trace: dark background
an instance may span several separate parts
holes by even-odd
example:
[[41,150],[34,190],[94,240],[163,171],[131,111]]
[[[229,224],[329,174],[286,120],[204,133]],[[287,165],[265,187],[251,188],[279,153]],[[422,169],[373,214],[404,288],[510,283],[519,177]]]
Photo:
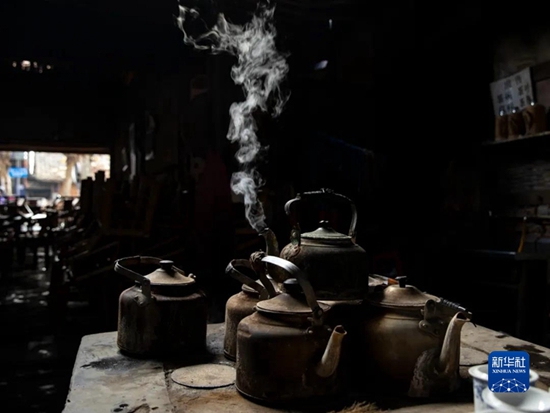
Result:
[[[530,288],[509,294],[508,281],[515,285],[523,270],[536,274],[532,279],[546,279],[546,256],[539,258],[527,270],[513,259],[507,261],[490,254],[472,257],[463,251],[472,249],[516,251],[519,237],[516,231],[495,243],[495,225],[488,212],[503,206],[491,198],[497,178],[492,174],[507,162],[549,160],[545,144],[529,145],[488,153],[481,144],[494,138],[494,120],[489,83],[525,67],[550,61],[546,17],[550,7],[534,1],[511,7],[498,2],[342,1],[283,1],[278,1],[275,16],[280,50],[289,53],[290,72],[284,86],[292,95],[279,119],[262,118],[259,136],[270,149],[260,168],[266,180],[268,225],[276,231],[281,247],[288,242],[289,226],[282,207],[295,193],[329,187],[352,198],[359,208],[358,240],[371,258],[390,257],[388,266],[380,262],[373,270],[388,275],[407,275],[411,284],[468,305],[483,325],[543,344],[547,343],[546,280],[536,296]],[[112,155],[111,177],[119,183],[128,179],[121,167],[121,151],[126,145],[128,125],[134,122],[141,152],[152,145],[156,153],[154,161],[140,160],[139,173],[149,177],[169,176],[157,213],[151,244],[178,234],[184,251],[178,259],[206,280],[205,288],[214,298],[212,321],[221,321],[225,300],[241,288],[222,274],[229,259],[247,257],[247,247],[239,248],[239,230],[247,227],[241,207],[223,208],[230,197],[228,175],[201,186],[191,173],[193,156],[219,155],[229,172],[236,170],[235,149],[226,139],[229,105],[243,96],[230,77],[232,56],[211,56],[186,47],[173,18],[178,13],[176,1],[12,0],[0,4],[0,108],[0,150],[40,150],[106,152]],[[59,412],[80,335],[116,329],[116,299],[121,285],[112,285],[115,275],[94,284],[110,292],[109,313],[102,318],[86,313],[94,322],[78,323],[79,309],[45,319],[45,331],[56,331],[63,367],[55,381],[59,387],[51,406]],[[233,22],[246,22],[255,8],[254,1],[185,2],[200,9],[203,19],[211,25],[220,11]],[[145,141],[144,112],[152,113],[162,126],[153,143]],[[53,66],[42,73],[25,72],[11,65],[26,59]],[[16,406],[25,406],[25,376],[16,376],[18,365],[7,364],[20,391]],[[191,81],[203,75],[210,91],[190,100]],[[535,322],[525,325],[518,322],[527,296],[536,312]],[[509,324],[495,313],[495,303],[508,302],[513,319]],[[2,314],[14,329],[21,323],[19,310],[5,310]],[[17,282],[4,281],[3,290],[8,297],[12,289],[27,285],[24,273]],[[484,277],[504,289],[505,293],[474,283]],[[182,193],[186,220],[173,208]],[[333,224],[341,231],[348,230],[345,213]],[[21,343],[15,339],[4,348],[8,357]],[[31,323],[25,334],[12,333],[28,345]],[[329,61],[324,70],[313,70],[316,62]],[[36,319],[34,309],[24,317]],[[313,229],[315,219],[303,226]]]

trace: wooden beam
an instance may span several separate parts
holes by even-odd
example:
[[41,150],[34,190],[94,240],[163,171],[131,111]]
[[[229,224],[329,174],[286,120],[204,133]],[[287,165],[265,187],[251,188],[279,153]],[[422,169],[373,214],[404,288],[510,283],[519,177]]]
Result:
[[0,151],[24,151],[47,152],[77,153],[92,154],[111,154],[111,148],[104,146],[96,146],[89,144],[83,144],[64,142],[36,142],[28,141],[30,142],[8,143],[0,143]]

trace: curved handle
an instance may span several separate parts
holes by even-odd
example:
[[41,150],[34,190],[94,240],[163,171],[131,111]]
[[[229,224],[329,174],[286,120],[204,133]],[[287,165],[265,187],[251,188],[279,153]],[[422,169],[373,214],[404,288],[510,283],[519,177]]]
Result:
[[262,251],[257,251],[252,253],[249,259],[252,268],[258,276],[261,283],[267,291],[269,298],[275,297],[278,293],[275,288],[268,276],[266,265],[262,263],[261,259],[267,255]]
[[127,277],[140,284],[141,286],[142,292],[147,298],[151,298],[151,281],[143,275],[138,273],[123,266],[121,263],[128,265],[138,265],[142,264],[151,265],[158,265],[166,271],[175,271],[185,275],[184,271],[174,266],[172,261],[164,260],[155,257],[145,256],[133,256],[119,259],[115,261],[114,271]]
[[291,236],[292,241],[299,244],[300,240],[300,228],[298,218],[294,207],[302,200],[306,198],[318,197],[321,198],[328,198],[334,200],[342,200],[349,203],[351,211],[351,220],[348,234],[355,243],[356,235],[357,213],[356,206],[350,198],[335,192],[332,189],[324,188],[318,191],[305,192],[297,195],[294,199],[288,201],[285,205],[285,212],[289,217],[293,230]]
[[249,260],[241,259],[234,259],[227,265],[226,270],[226,274],[228,274],[243,284],[244,284],[255,290],[259,295],[262,300],[269,298],[269,294],[267,289],[262,285],[256,281],[240,272],[236,267],[245,267],[253,271],[254,271],[253,267]]
[[322,315],[323,317],[323,311],[317,301],[313,288],[309,282],[306,273],[301,270],[301,269],[291,262],[281,258],[273,256],[266,256],[261,261],[278,266],[291,274],[291,278],[296,278],[298,281],[305,295],[307,303],[311,309],[313,317],[312,322],[315,325],[323,325]]

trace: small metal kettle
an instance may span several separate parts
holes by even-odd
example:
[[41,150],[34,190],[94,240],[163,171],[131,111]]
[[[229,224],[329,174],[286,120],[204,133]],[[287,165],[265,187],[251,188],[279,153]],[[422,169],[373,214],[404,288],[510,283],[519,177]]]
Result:
[[331,329],[324,322],[324,315],[331,307],[317,301],[305,274],[295,265],[279,257],[267,256],[262,261],[283,267],[292,277],[284,281],[284,292],[271,299],[257,302],[255,313],[243,319],[238,325],[237,336],[236,388],[242,394],[249,398],[268,403],[284,403],[324,396],[333,396],[344,389],[344,376],[340,368],[340,357],[343,339],[347,333],[341,324]]
[[[285,206],[285,210],[290,219],[292,227],[291,234],[291,242],[282,249],[280,257],[293,263],[310,276],[310,282],[319,300],[344,300],[363,299],[368,291],[368,256],[365,250],[355,243],[357,215],[355,204],[348,198],[328,189],[318,191],[306,192],[287,202]],[[314,198],[324,198],[329,201],[345,201],[351,207],[351,222],[348,235],[337,232],[330,225],[328,221],[321,221],[319,228],[311,232],[302,233],[295,209],[299,202],[305,199]]]
[[[205,295],[197,286],[194,275],[187,276],[182,270],[174,266],[172,261],[164,260],[154,257],[136,256],[120,259],[115,262],[115,271],[135,281],[135,285],[122,292],[119,298],[118,331],[117,343],[120,350],[130,355],[145,357],[183,357],[187,354],[204,350],[206,342],[207,314],[207,304]],[[158,264],[159,268],[150,274],[143,276],[125,266]]]
[[[263,270],[266,267],[258,266],[256,260],[262,258],[266,254],[258,253],[253,253],[250,260],[240,259],[232,260],[228,265],[225,272],[242,283],[242,291],[230,297],[226,303],[225,320],[224,354],[227,359],[234,361],[236,360],[236,338],[238,325],[242,319],[254,313],[256,305],[259,301],[275,297],[279,292],[277,283]],[[254,280],[249,276],[244,274],[240,268],[248,270],[249,274],[257,274],[260,279]]]

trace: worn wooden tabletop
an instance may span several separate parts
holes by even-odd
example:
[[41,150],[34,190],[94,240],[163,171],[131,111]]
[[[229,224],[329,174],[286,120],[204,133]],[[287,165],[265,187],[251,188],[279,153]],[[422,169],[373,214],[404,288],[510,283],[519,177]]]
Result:
[[[169,376],[174,367],[158,361],[133,359],[120,354],[116,344],[116,331],[83,337],[75,363],[68,396],[63,413],[200,413],[292,412],[257,405],[241,397],[233,386],[208,390],[193,389],[174,383]],[[462,329],[461,374],[465,380],[461,390],[450,399],[441,402],[394,397],[374,397],[369,401],[375,403],[378,409],[395,411],[401,413],[473,413],[471,385],[466,377],[469,366],[486,363],[489,352],[497,350],[523,350],[530,354],[531,368],[539,373],[540,379],[536,386],[548,390],[550,383],[550,350],[486,328],[469,324]],[[230,364],[223,356],[223,324],[210,324],[208,328],[208,349],[211,354],[207,360],[211,363]],[[316,406],[312,411],[318,412],[335,410]]]

